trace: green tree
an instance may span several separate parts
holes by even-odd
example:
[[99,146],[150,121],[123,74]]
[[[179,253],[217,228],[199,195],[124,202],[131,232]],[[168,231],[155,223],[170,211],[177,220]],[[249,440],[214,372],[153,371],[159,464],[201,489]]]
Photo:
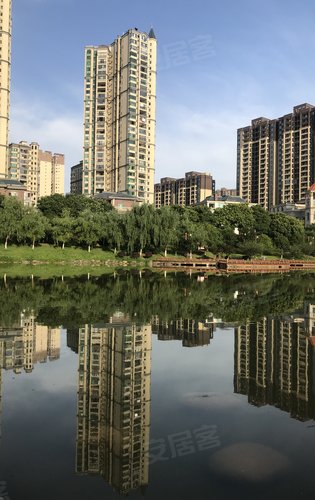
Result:
[[113,210],[113,208],[110,203],[110,202],[101,198],[90,198],[82,194],[82,195],[67,194],[65,198],[65,202],[66,206],[70,213],[71,217],[78,217],[84,210],[88,209],[92,212],[99,213],[104,213]]
[[218,228],[217,228],[211,224],[206,224],[207,237],[206,246],[209,251],[215,254],[217,254],[220,249],[221,249],[223,244],[223,240],[222,235]]
[[138,207],[134,207],[131,213],[134,219],[133,220],[135,228],[137,245],[139,249],[141,256],[144,249],[149,247],[153,244],[155,229],[155,210],[152,205],[144,204]]
[[62,249],[64,249],[66,244],[70,242],[73,237],[74,223],[74,219],[70,215],[69,209],[63,210],[62,217],[54,217],[51,222],[51,230],[54,240],[57,244],[62,243]]
[[124,247],[129,254],[135,251],[137,242],[136,225],[136,220],[135,215],[133,211],[122,215],[122,224],[124,243]]
[[56,217],[61,217],[63,212],[66,208],[66,198],[61,194],[54,194],[54,195],[43,197],[39,199],[37,204],[38,210],[42,212],[43,215],[49,219]]
[[239,249],[242,254],[247,257],[252,257],[256,255],[259,255],[263,253],[263,245],[257,241],[253,240],[249,240],[244,242],[240,244]]
[[115,255],[120,250],[124,240],[123,227],[123,217],[115,210],[110,211],[106,211],[99,214],[100,218],[101,230],[101,237],[103,245],[108,247],[110,250],[114,250]]
[[240,242],[239,240],[239,236],[235,233],[235,229],[234,229],[230,226],[228,226],[221,229],[222,243],[221,247],[219,247],[219,253],[225,252],[228,255],[237,251],[238,246]]
[[89,209],[85,209],[80,216],[76,219],[74,227],[74,233],[79,243],[87,245],[89,253],[91,250],[91,246],[96,244],[100,239],[102,235],[102,231],[101,220],[99,214],[94,213]]
[[298,252],[297,251],[297,247],[303,246],[305,241],[305,235],[304,230],[303,223],[297,219],[293,217],[288,216],[282,213],[276,214],[271,214],[271,221],[269,231],[269,235],[276,247],[280,250],[282,255],[285,253],[289,256],[290,254],[290,249],[294,246],[294,253]]
[[157,211],[158,217],[157,222],[159,230],[159,239],[158,244],[160,248],[164,250],[165,257],[167,257],[167,253],[169,249],[175,245],[177,240],[177,234],[176,229],[178,225],[179,221],[179,213],[166,206]]
[[13,197],[5,197],[2,202],[2,206],[0,208],[0,236],[4,243],[4,248],[7,249],[8,243],[9,240],[20,235],[21,221],[23,213],[23,206],[20,201]]
[[198,222],[202,223],[206,223],[213,224],[214,220],[214,215],[210,208],[204,205],[198,205],[192,208],[197,215],[198,217]]
[[255,205],[251,207],[251,208],[254,218],[254,229],[257,235],[263,234],[267,235],[269,231],[271,220],[270,214],[264,208],[259,205]]
[[215,210],[214,215],[214,225],[220,229],[228,229],[237,230],[239,237],[239,241],[244,241],[254,237],[254,233],[255,221],[253,213],[251,209],[245,204],[241,204],[237,205],[228,205],[222,208]]
[[257,242],[260,244],[262,248],[261,253],[264,255],[275,255],[277,252],[270,237],[265,234],[260,234],[257,238]]
[[32,245],[32,249],[34,250],[36,242],[44,238],[47,225],[47,220],[41,212],[37,211],[37,209],[31,207],[25,209],[22,216],[20,227],[20,238],[30,241]]
[[206,249],[208,248],[208,244],[209,240],[207,224],[201,223],[196,223],[198,224],[193,224],[192,227],[190,235],[190,240],[191,244],[190,253],[193,251],[196,251],[201,248]]

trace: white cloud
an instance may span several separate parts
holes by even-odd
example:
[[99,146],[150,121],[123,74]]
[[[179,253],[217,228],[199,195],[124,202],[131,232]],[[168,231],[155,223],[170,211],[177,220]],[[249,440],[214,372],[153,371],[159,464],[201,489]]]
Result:
[[210,172],[216,181],[217,187],[236,187],[236,154],[237,128],[249,125],[249,117],[254,118],[260,115],[260,109],[253,107],[250,114],[249,109],[242,113],[237,110],[233,112],[226,109],[219,111],[215,109],[206,108],[202,111],[195,112],[193,107],[172,105],[166,102],[160,111],[162,124],[158,125],[157,142],[156,175],[156,183],[162,177],[166,176],[177,177],[183,177],[185,172],[194,170],[199,171]]
[[49,103],[37,101],[30,104],[18,102],[13,105],[11,109],[10,132],[10,142],[19,142],[23,140],[30,142],[38,142],[42,149],[65,154],[65,160],[66,164],[65,173],[65,181],[66,191],[70,191],[70,167],[82,159],[82,140],[83,134],[82,117],[81,113],[70,113],[66,111],[63,115],[52,112]]

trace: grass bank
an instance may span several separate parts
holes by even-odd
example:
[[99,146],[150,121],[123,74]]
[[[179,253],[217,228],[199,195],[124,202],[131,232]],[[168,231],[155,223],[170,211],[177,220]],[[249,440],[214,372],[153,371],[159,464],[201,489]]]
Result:
[[43,245],[37,246],[33,251],[31,247],[25,246],[9,246],[6,251],[2,246],[0,249],[0,264],[13,263],[27,264],[30,263],[54,263],[58,264],[65,263],[75,263],[86,262],[90,263],[94,261],[104,262],[113,260],[117,260],[113,252],[103,250],[99,248],[92,249],[91,252],[80,248],[67,247],[63,250],[59,248],[44,244]]
[[63,250],[49,245],[44,244],[33,248],[25,246],[9,246],[6,251],[2,246],[0,249],[0,276],[6,275],[11,277],[36,276],[44,279],[49,277],[86,275],[97,276],[113,272],[118,269],[142,268],[149,267],[148,259],[133,259],[129,257],[117,258],[113,252],[103,250],[99,248],[91,249],[91,253],[81,248],[67,247]]

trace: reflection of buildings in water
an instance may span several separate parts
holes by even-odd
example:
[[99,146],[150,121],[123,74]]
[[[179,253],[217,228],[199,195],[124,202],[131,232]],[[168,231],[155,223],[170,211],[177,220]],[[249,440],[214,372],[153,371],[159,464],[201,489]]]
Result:
[[275,319],[265,318],[256,323],[241,326],[235,329],[235,359],[234,392],[247,395],[249,402],[257,406],[270,404],[290,413],[292,417],[302,420],[315,419],[315,367],[314,306],[308,305],[303,316],[293,316]]
[[183,319],[166,321],[160,320],[158,316],[155,316],[152,321],[152,332],[158,336],[158,340],[166,341],[171,340],[181,340],[184,347],[188,347],[205,346],[210,344],[210,340],[213,339],[214,325],[213,320],[208,320],[200,321],[192,319]]
[[74,353],[78,354],[79,342],[79,330],[74,328],[75,329],[67,329],[67,347],[69,347]]
[[151,354],[151,325],[139,326],[131,322],[128,317],[117,314],[107,324],[89,325],[79,330],[79,370],[78,417],[76,471],[80,473],[99,474],[116,490],[125,494],[132,490],[145,487],[148,483],[149,461],[150,404]]
[[0,368],[7,370],[13,370],[17,373],[21,373],[22,369],[28,373],[32,371],[36,362],[44,363],[48,359],[52,361],[60,358],[60,340],[61,328],[53,328],[36,323],[35,316],[22,314],[20,324],[10,328],[0,328]]

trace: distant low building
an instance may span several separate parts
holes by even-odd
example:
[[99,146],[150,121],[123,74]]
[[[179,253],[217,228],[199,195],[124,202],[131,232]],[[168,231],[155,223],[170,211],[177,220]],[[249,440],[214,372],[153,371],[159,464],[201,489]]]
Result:
[[[224,196],[209,196],[199,203],[199,205],[203,205],[208,207],[209,208],[213,211],[219,208],[222,208],[229,205],[235,205],[246,204],[246,201],[242,198],[238,196],[232,196],[226,195]],[[255,204],[249,204],[250,206]]]
[[111,193],[113,192],[103,192],[95,195],[94,198],[99,199],[107,200],[118,212],[127,212],[131,210],[136,206],[141,205],[144,201],[141,199],[123,192]]
[[285,213],[286,215],[294,217],[304,222],[305,227],[310,225],[315,224],[315,183],[309,189],[305,197],[305,203],[288,203],[271,207],[270,213]]
[[154,188],[155,200],[155,207],[159,208],[163,206],[170,206],[174,205],[187,206],[192,206],[196,205],[206,198],[214,193],[215,189],[215,182],[210,174],[192,171],[186,173],[184,178],[177,179],[169,177],[161,178],[160,183],[155,184]]
[[289,216],[294,217],[304,222],[305,218],[305,203],[284,203],[286,204],[282,204],[271,207],[270,212],[271,213],[284,213],[284,214]]
[[231,189],[223,187],[221,188],[216,190],[215,194],[217,195],[215,196],[237,196],[237,192],[236,188]]
[[19,200],[26,206],[32,205],[32,193],[28,192],[25,186],[20,182],[16,180],[4,179],[0,179],[0,195],[5,196],[15,197]]

